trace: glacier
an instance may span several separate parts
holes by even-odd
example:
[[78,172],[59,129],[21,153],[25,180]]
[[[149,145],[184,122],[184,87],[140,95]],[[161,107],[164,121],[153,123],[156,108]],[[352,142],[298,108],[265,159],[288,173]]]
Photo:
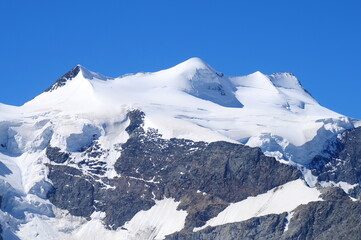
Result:
[[[122,145],[130,139],[130,133],[126,129],[132,124],[127,114],[136,109],[144,112],[144,130],[156,129],[158,134],[167,140],[177,138],[208,143],[222,141],[260,148],[265,155],[275,158],[279,163],[295,167],[301,171],[308,185],[300,185],[296,187],[313,194],[309,199],[270,213],[290,212],[299,205],[318,200],[317,179],[308,168],[308,164],[325,150],[330,141],[345,131],[360,126],[360,121],[332,111],[320,105],[291,73],[277,73],[269,75],[257,72],[244,76],[228,76],[215,70],[199,58],[192,58],[166,70],[150,73],[127,74],[116,78],[107,77],[78,65],[38,96],[19,107],[0,104],[0,194],[3,205],[0,211],[0,218],[4,239],[98,239],[102,235],[112,238],[136,239],[140,228],[150,227],[154,230],[138,235],[138,239],[162,239],[167,235],[182,230],[187,212],[178,208],[178,202],[170,197],[160,200],[154,198],[156,205],[136,215],[119,230],[111,230],[104,227],[101,220],[105,217],[103,212],[95,212],[89,219],[79,216],[73,216],[66,210],[57,207],[47,199],[47,194],[50,190],[52,181],[48,178],[51,161],[45,152],[50,147],[56,147],[59,153],[71,153],[68,161],[89,176],[101,168],[105,177],[112,180],[120,175],[113,167],[121,155]],[[213,217],[209,224],[218,225],[248,219],[225,216],[222,220]],[[87,162],[82,162],[85,152],[90,147],[95,155],[89,156]],[[329,181],[320,183],[324,186],[341,184]],[[172,215],[180,220],[173,223],[167,221]],[[142,218],[150,219],[144,223],[140,222]],[[110,189],[115,187],[103,182]],[[247,199],[237,204],[246,204]],[[259,195],[250,198],[263,198]],[[139,178],[143,181],[153,180]],[[98,157],[96,151],[101,152]]]

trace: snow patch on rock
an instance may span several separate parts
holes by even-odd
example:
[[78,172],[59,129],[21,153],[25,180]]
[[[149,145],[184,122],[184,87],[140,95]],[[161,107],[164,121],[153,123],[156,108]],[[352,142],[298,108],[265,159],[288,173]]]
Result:
[[161,200],[157,200],[155,205],[147,211],[141,211],[122,227],[117,230],[112,230],[106,229],[102,222],[105,214],[101,212],[94,212],[91,216],[91,220],[87,222],[84,218],[78,217],[74,217],[66,213],[66,211],[60,210],[55,211],[57,218],[52,218],[42,215],[27,214],[27,220],[25,224],[20,225],[20,230],[16,233],[20,238],[25,240],[36,239],[43,240],[54,239],[63,239],[76,240],[87,239],[91,240],[104,239],[122,239],[135,240],[142,239],[146,240],[163,239],[168,235],[181,230],[184,227],[185,219],[187,215],[186,211],[177,210],[179,203],[171,199],[165,199]]
[[216,226],[236,222],[244,221],[253,217],[258,217],[270,214],[279,214],[285,212],[290,212],[298,206],[302,204],[306,204],[313,201],[321,201],[320,192],[315,188],[311,188],[306,185],[303,180],[299,179],[267,191],[269,192],[253,197],[249,197],[242,201],[231,204],[214,218],[210,219],[205,225],[199,228],[195,228],[194,231],[198,231],[210,226]]

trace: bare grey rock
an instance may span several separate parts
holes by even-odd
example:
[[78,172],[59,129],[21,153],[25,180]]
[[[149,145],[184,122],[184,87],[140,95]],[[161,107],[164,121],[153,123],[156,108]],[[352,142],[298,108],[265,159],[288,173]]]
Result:
[[[312,161],[309,166],[313,174],[317,176],[319,181],[329,181],[338,182],[342,181],[351,184],[361,184],[361,127],[352,129],[348,130],[343,133],[340,138],[336,138],[331,141],[328,148],[320,155],[316,156]],[[361,195],[361,190],[359,185],[349,192],[350,195],[359,199]]]
[[166,237],[166,240],[232,240],[236,239],[249,240],[260,240],[281,239],[285,226],[287,222],[287,212],[279,215],[274,214],[256,218],[253,218],[242,222],[232,223],[214,227],[208,227],[202,231],[194,232],[191,231],[187,232],[182,232],[173,234]]
[[63,163],[69,159],[70,155],[69,153],[61,152],[60,148],[56,147],[52,147],[49,145],[46,149],[46,155],[49,159],[49,160],[54,162],[57,163]]
[[[127,142],[122,145],[121,156],[113,166],[119,175],[113,179],[102,177],[102,171],[91,171],[83,172],[81,166],[85,164],[90,167],[103,152],[94,142],[82,155],[86,159],[79,164],[80,171],[72,166],[50,165],[49,179],[53,182],[53,189],[49,193],[49,200],[58,207],[69,210],[72,215],[89,217],[94,210],[101,211],[107,213],[104,221],[109,228],[116,229],[132,218],[139,210],[147,210],[155,204],[154,199],[173,198],[180,203],[179,208],[188,211],[185,229],[192,229],[203,225],[206,221],[215,216],[232,202],[240,201],[250,196],[254,196],[301,177],[301,173],[291,166],[280,163],[273,158],[264,156],[260,149],[224,142],[205,143],[182,139],[164,139],[154,128],[146,131],[142,128],[144,113],[136,109],[128,114],[130,123],[126,130],[130,136]],[[54,160],[60,152],[54,150],[51,156]],[[197,194],[200,190],[203,194]],[[113,186],[111,190],[108,186]]]
[[320,188],[321,193],[320,197],[325,200],[333,201],[350,200],[349,196],[340,188],[338,187],[329,187],[321,189]]
[[78,65],[72,69],[68,72],[58,79],[57,79],[55,83],[47,89],[46,88],[45,92],[50,92],[56,90],[56,89],[65,85],[67,81],[71,80],[78,75],[81,69],[79,68],[82,68]]
[[68,210],[72,215],[78,216],[89,217],[94,210],[94,187],[92,183],[82,174],[82,172],[74,168],[66,166],[54,165],[48,165],[49,169],[49,173],[48,178],[52,181],[53,185],[47,196],[52,203],[56,206],[60,208]]
[[245,221],[227,224],[214,227],[207,227],[206,229],[196,232],[183,230],[165,237],[168,240],[204,240],[208,239],[221,240],[235,239],[246,240],[254,239],[261,240],[296,240],[303,239],[307,240],[352,239],[361,239],[361,223],[359,220],[361,216],[361,201],[354,202],[347,198],[339,197],[340,194],[345,195],[334,188],[327,189],[328,201],[312,202],[306,205],[302,205],[296,208],[289,223],[287,220],[287,213],[283,213],[278,215],[274,214],[253,218]]
[[361,201],[354,202],[350,200],[336,200],[330,201],[312,202],[306,205],[302,205],[297,208],[291,220],[287,231],[283,237],[283,239],[303,239],[308,240],[315,239],[319,240],[340,239],[361,239],[361,223],[359,220],[361,216]]

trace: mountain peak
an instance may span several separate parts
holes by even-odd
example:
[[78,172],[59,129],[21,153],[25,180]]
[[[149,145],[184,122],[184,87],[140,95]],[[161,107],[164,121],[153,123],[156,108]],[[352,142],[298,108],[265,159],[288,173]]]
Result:
[[210,66],[205,62],[201,59],[197,57],[194,57],[182,62],[171,68],[168,70],[185,73],[189,73],[193,74],[194,73],[198,70],[207,70],[213,72],[215,72],[211,66]]
[[71,80],[76,77],[83,68],[80,64],[77,65],[61,77],[54,82],[49,88],[44,91],[47,92],[51,92],[55,90],[60,87],[64,86],[65,85],[67,81]]
[[268,76],[260,71],[257,71],[248,75],[247,76],[258,79],[267,80],[269,80]]
[[93,80],[91,79],[107,80],[111,78],[105,76],[98,73],[93,72],[89,70],[83,66],[79,64],[77,64],[77,65],[61,77],[54,82],[49,88],[44,91],[47,92],[51,92],[55,90],[60,87],[64,86],[68,81],[70,81],[76,77],[81,73],[81,76],[86,79]]
[[209,65],[202,59],[198,57],[193,57],[179,64],[180,65],[185,65],[192,66],[199,69],[208,68],[209,68]]

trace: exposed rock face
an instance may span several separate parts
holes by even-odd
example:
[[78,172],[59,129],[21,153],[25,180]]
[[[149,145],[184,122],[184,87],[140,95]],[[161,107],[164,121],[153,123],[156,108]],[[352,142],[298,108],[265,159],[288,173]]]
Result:
[[[49,192],[49,199],[55,205],[61,208],[69,210],[72,215],[89,217],[94,210],[106,212],[105,223],[109,228],[116,229],[132,218],[139,210],[146,210],[155,204],[154,199],[173,198],[181,203],[178,207],[188,212],[185,229],[192,229],[203,225],[206,221],[215,216],[230,203],[242,200],[250,196],[254,196],[301,177],[300,172],[292,167],[280,163],[273,158],[264,156],[259,148],[251,148],[243,145],[224,142],[205,143],[181,139],[163,139],[155,129],[144,130],[142,126],[144,115],[141,111],[136,110],[129,113],[130,124],[126,129],[130,136],[127,142],[122,145],[121,156],[116,162],[114,167],[119,175],[112,180],[102,176],[102,172],[89,172],[85,173],[73,167],[58,165],[50,165],[49,179],[53,182],[53,190]],[[49,151],[49,159],[63,159],[59,151],[51,147]],[[84,156],[97,156],[98,149],[93,145],[93,151],[86,150]]]
[[[272,158],[264,156],[259,149],[226,142],[205,143],[181,139],[165,139],[154,129],[143,130],[144,112],[136,110],[129,113],[130,124],[126,129],[130,137],[127,142],[122,145],[121,156],[116,162],[114,167],[118,174],[116,178],[110,179],[104,176],[104,171],[101,167],[82,172],[83,165],[89,166],[107,151],[102,149],[96,140],[81,154],[85,159],[75,166],[71,165],[69,153],[61,152],[59,148],[49,146],[46,151],[48,158],[57,165],[49,165],[49,178],[53,184],[53,188],[48,194],[48,198],[54,205],[67,210],[73,215],[89,218],[94,211],[101,211],[107,213],[104,222],[108,228],[117,229],[141,210],[149,210],[155,203],[154,199],[173,198],[180,203],[178,207],[188,212],[184,230],[166,237],[173,240],[190,239],[308,239],[361,239],[361,225],[359,221],[361,214],[361,202],[352,202],[343,190],[334,187],[323,189],[321,197],[326,201],[311,203],[299,206],[294,212],[290,222],[287,219],[287,213],[270,215],[250,219],[246,221],[207,228],[198,232],[193,232],[193,228],[202,226],[210,219],[216,216],[232,202],[240,201],[250,196],[254,196],[301,177],[299,171]],[[361,134],[360,128],[346,132],[340,140],[332,143],[332,150],[327,153],[333,156],[328,159],[319,157],[312,162],[313,172],[317,174],[320,180],[343,181],[358,183],[359,159],[361,148],[358,144]],[[336,164],[339,158],[346,160],[342,166]],[[336,171],[337,175],[331,174]]]
[[[149,139],[154,136],[142,135],[133,138],[123,145],[124,149],[120,158],[115,165],[117,172],[121,174],[126,174],[131,177],[143,179],[147,181],[161,182],[165,185],[163,190],[166,197],[173,197],[179,200],[184,191],[199,191],[219,197],[230,202],[239,201],[249,196],[253,196],[300,177],[299,172],[291,167],[279,163],[273,159],[264,156],[259,149],[225,142],[217,142],[208,144],[177,139],[166,140],[157,138]],[[277,179],[271,176],[278,175]]]
[[166,240],[210,240],[208,239],[217,240],[232,240],[236,239],[249,240],[255,240],[253,239],[261,240],[280,239],[284,230],[285,226],[287,222],[287,212],[282,214],[278,215],[273,214],[257,218],[253,218],[246,221],[235,223],[227,224],[220,226],[213,227],[209,227],[204,230],[197,232],[176,233],[171,235],[167,236]]
[[288,224],[287,213],[276,215],[273,214],[261,217],[250,219],[246,221],[236,223],[232,223],[214,227],[209,227],[198,232],[181,232],[170,235],[165,239],[172,240],[196,240],[217,239],[221,240],[234,239],[242,239],[293,240],[304,239],[309,240],[318,239],[322,240],[337,239],[361,239],[361,223],[359,220],[361,216],[361,202],[352,202],[340,188],[328,188],[323,195],[326,201],[312,202],[306,205],[302,205],[295,209],[292,218]]
[[337,201],[346,200],[350,200],[349,197],[341,188],[337,187],[328,187],[326,188],[321,190],[322,193],[320,197],[327,201],[332,201],[339,200]]
[[[316,157],[313,160],[310,164],[313,174],[317,176],[319,181],[346,182],[350,184],[361,184],[361,127],[358,128],[347,130],[338,138],[334,139],[330,144],[329,148],[325,150],[323,154]],[[357,186],[349,192],[355,197],[360,198],[361,194],[361,190],[360,186]]]
[[51,202],[55,205],[63,209],[67,209],[72,215],[79,216],[89,217],[94,210],[94,187],[92,183],[83,175],[81,171],[71,167],[54,165],[49,165],[49,174],[48,176],[51,180],[53,184],[53,188],[48,192],[48,197]]
[[78,65],[58,79],[57,80],[54,84],[44,91],[46,92],[50,92],[56,89],[65,85],[67,81],[72,79],[78,75],[78,74],[81,70],[79,65]]
[[60,151],[60,148],[56,147],[54,147],[48,146],[46,149],[46,155],[49,159],[49,160],[54,162],[57,163],[63,163],[69,159],[70,155],[69,153],[65,153]]
[[302,205],[297,208],[290,222],[288,230],[285,235],[284,239],[353,239],[361,239],[361,224],[359,220],[361,216],[361,201],[354,202],[349,199],[345,199],[343,194],[341,196],[334,195],[334,199],[320,202],[312,202],[306,205]]

